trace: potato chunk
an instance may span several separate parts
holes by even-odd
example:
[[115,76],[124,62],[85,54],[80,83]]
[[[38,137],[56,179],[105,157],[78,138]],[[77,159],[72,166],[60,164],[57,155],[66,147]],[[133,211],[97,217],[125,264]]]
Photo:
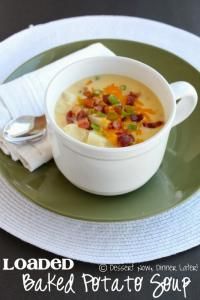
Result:
[[102,147],[109,147],[110,145],[106,138],[100,135],[94,131],[90,131],[88,137],[87,141],[86,142],[91,145]]
[[104,128],[106,128],[110,122],[110,121],[105,118],[99,117],[95,115],[89,115],[89,118],[91,122],[96,124]]
[[63,129],[64,132],[69,135],[80,141],[85,142],[87,141],[87,139],[89,131],[85,129],[81,128],[80,128],[75,124],[70,124],[66,125]]

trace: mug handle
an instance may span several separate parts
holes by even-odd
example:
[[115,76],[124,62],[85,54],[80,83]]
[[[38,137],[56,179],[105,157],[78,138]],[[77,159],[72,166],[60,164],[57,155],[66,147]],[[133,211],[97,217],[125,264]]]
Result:
[[173,123],[173,127],[184,121],[193,111],[197,104],[198,97],[197,93],[195,89],[192,85],[187,82],[181,81],[170,84],[171,89],[173,93],[175,101],[179,103],[176,104],[176,112],[175,117]]

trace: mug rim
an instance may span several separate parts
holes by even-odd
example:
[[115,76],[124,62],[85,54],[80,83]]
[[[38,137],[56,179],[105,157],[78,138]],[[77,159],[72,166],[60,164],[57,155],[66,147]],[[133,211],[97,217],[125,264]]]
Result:
[[[116,60],[122,63],[126,61],[137,64],[147,69],[158,76],[162,82],[167,88],[170,95],[173,100],[174,96],[169,84],[162,74],[161,74],[156,70],[152,67],[138,60],[126,57],[118,56],[95,56],[97,57],[92,57],[81,59],[70,64],[66,66],[54,75],[54,76],[49,83],[46,90],[45,97],[45,114],[49,119],[53,125],[54,129],[64,140],[69,142],[73,144],[78,147],[82,147],[84,150],[100,152],[106,154],[114,154],[126,152],[139,152],[145,148],[149,146],[158,140],[164,135],[166,131],[171,129],[171,125],[175,116],[175,108],[176,102],[172,100],[173,105],[171,113],[169,115],[168,119],[160,130],[152,136],[144,141],[140,143],[129,146],[123,147],[101,147],[85,143],[63,132],[56,122],[54,117],[52,117],[49,111],[49,105],[48,98],[50,90],[52,86],[59,78],[62,74],[66,72],[73,66],[78,65],[83,62],[88,63],[92,61],[104,59],[102,60]],[[128,74],[127,77],[131,78]],[[137,80],[138,79],[132,78],[133,79]],[[148,85],[147,87],[151,89]],[[83,79],[85,78],[83,75]],[[142,81],[139,82],[143,83]]]

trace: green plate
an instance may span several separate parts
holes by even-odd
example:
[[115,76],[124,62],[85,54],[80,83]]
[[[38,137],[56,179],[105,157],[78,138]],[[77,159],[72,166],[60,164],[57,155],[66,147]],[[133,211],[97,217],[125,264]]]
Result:
[[[155,176],[144,186],[138,190],[121,196],[108,197],[96,196],[85,192],[77,188],[65,179],[58,170],[53,161],[43,166],[34,172],[30,173],[22,167],[20,163],[13,162],[10,158],[0,152],[0,170],[3,176],[20,192],[30,200],[45,208],[60,214],[74,218],[95,221],[117,221],[134,220],[155,215],[176,206],[186,200],[199,189],[200,184],[200,133],[199,129],[200,111],[200,103],[190,118],[172,130],[163,163]],[[99,40],[118,55],[130,57],[141,61],[150,65],[156,69],[170,82],[181,80],[187,81],[194,85],[200,95],[200,75],[198,71],[186,62],[172,54],[155,47],[139,43],[121,40]],[[28,72],[35,70],[60,58],[68,54],[95,42],[94,41],[82,41],[58,47],[45,52],[29,60],[10,75],[7,81],[14,79]]]

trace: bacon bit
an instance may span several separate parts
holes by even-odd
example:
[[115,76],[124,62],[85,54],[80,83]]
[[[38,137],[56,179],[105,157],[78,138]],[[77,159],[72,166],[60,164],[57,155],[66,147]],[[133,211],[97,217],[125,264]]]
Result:
[[161,126],[165,123],[162,121],[159,121],[155,122],[143,122],[143,126],[147,128],[156,128]]
[[122,112],[122,105],[117,105],[115,106],[114,107],[115,112],[119,114],[120,116]]
[[114,133],[119,136],[119,135],[126,134],[128,132],[126,130],[122,129],[116,132]]
[[136,98],[138,98],[140,95],[139,91],[138,93],[136,93],[131,91],[129,94],[130,95]]
[[150,123],[151,119],[149,115],[147,115],[149,114],[142,111],[144,110],[140,111],[142,110],[136,110],[137,114],[142,114],[143,116],[143,118],[145,121],[149,121]]
[[110,96],[106,94],[107,95],[103,95],[103,100],[107,105],[111,105],[111,102],[110,104],[108,97]]
[[92,80],[88,80],[88,81],[84,84],[89,85],[93,82]]
[[72,111],[71,109],[70,111],[68,111],[66,115],[66,119],[67,123],[74,123],[75,117],[75,115]]
[[139,121],[143,120],[144,116],[141,114],[136,114],[138,115],[132,114],[130,117],[132,121],[137,122],[141,122]]
[[122,128],[122,124],[119,120],[115,120],[115,121],[110,122],[108,126],[108,129],[113,129],[120,130],[118,129]]
[[88,99],[84,99],[84,106],[88,108],[93,108],[94,106],[94,100],[90,98],[86,98]]
[[82,110],[77,114],[76,119],[78,121],[82,119],[87,117],[87,113],[83,110]]
[[137,99],[139,95],[139,94],[131,92],[130,92],[126,99],[126,104],[129,105],[134,105],[134,104]]
[[100,105],[98,104],[102,105],[102,102],[104,106],[105,104],[101,99],[97,97],[93,97],[92,99],[94,100],[94,104],[96,105]]
[[103,108],[103,111],[106,115],[109,111],[109,106],[107,105],[106,104]]
[[134,141],[134,137],[130,134],[125,133],[120,135],[119,135],[117,139],[119,146],[123,147],[130,146]]
[[133,105],[136,99],[136,98],[130,95],[128,95],[126,100],[126,104],[129,105]]
[[96,106],[94,106],[94,108],[96,111],[103,112],[104,106],[98,105]]
[[89,98],[90,98],[94,95],[93,94],[86,86],[83,91],[83,95]]
[[122,124],[121,121],[117,120],[113,121],[112,124],[113,128],[118,130],[118,129],[122,128]]
[[90,127],[90,123],[89,119],[85,117],[86,118],[83,118],[79,120],[78,121],[77,123],[80,128],[89,129]]

